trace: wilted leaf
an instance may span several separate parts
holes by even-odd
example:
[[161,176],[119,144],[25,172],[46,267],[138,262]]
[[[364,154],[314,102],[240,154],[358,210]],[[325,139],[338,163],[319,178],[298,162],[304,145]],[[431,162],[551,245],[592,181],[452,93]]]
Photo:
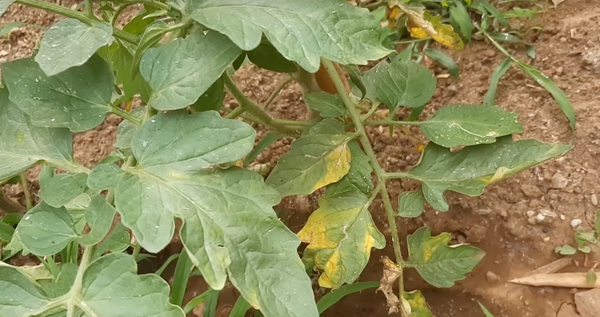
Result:
[[[280,158],[277,165],[266,180],[267,184],[277,189],[282,196],[310,194],[316,190],[330,184],[338,181],[347,174],[350,168],[351,153],[348,147],[349,136],[344,134],[330,133],[334,131],[321,131],[302,136],[292,143],[292,147],[290,151]],[[339,122],[332,119],[327,119],[319,126],[340,126]]]
[[405,292],[404,295],[405,300],[407,300],[411,308],[412,313],[409,317],[434,317],[434,316],[429,307],[424,297],[420,291],[416,290],[411,292]]
[[18,109],[16,105],[8,100],[8,93],[6,89],[0,89],[0,126],[4,128],[0,130],[0,181],[6,180],[24,171],[35,164],[40,161],[46,161],[58,166],[71,163],[72,161],[72,135],[67,129],[55,128],[42,128],[32,125],[26,115]]
[[300,240],[280,222],[272,208],[281,199],[277,192],[264,184],[262,177],[249,171],[236,168],[222,169],[216,165],[241,159],[253,148],[255,137],[254,129],[243,122],[221,118],[217,112],[210,111],[190,115],[180,112],[157,115],[146,121],[132,140],[132,151],[138,163],[136,167],[126,168],[119,178],[115,192],[115,204],[124,224],[131,228],[141,246],[152,252],[158,252],[170,242],[173,234],[175,216],[184,220],[180,236],[191,260],[200,270],[203,277],[213,289],[222,289],[227,276],[249,303],[269,317],[285,317],[299,315],[317,317],[317,311],[309,279],[297,254]]
[[427,68],[415,62],[411,61],[396,60],[389,64],[384,60],[364,74],[363,79],[368,82],[366,90],[373,89],[375,97],[390,108],[390,113],[394,113],[401,106],[415,108],[425,105],[432,97],[436,87],[436,79]]
[[100,242],[107,234],[111,227],[114,216],[116,212],[113,206],[108,203],[102,196],[98,195],[93,198],[89,206],[85,211],[85,219],[91,230],[79,240],[80,244],[87,246],[94,245]]
[[464,279],[466,274],[470,272],[479,262],[486,253],[472,246],[466,245],[447,246],[451,239],[450,233],[441,233],[440,235],[432,237],[429,228],[421,228],[408,237],[409,260],[407,261],[407,265],[416,269],[426,282],[436,287],[452,287],[456,281]]
[[108,23],[100,22],[89,25],[74,19],[66,19],[56,23],[45,32],[40,44],[40,49],[38,53],[35,57],[35,60],[47,76],[53,76],[74,66],[80,66],[87,62],[99,48],[108,44],[112,41],[112,26]]
[[143,57],[140,66],[141,74],[148,82],[153,91],[149,103],[153,107],[159,110],[170,110],[181,109],[194,103],[213,85],[231,63],[240,55],[241,51],[226,36],[210,30],[205,36],[202,32],[197,32],[184,39],[179,39],[171,43],[163,45],[157,48],[149,49]]
[[[365,64],[370,60],[375,60],[385,56],[390,52],[382,46],[379,40],[381,35],[381,27],[368,10],[360,9],[349,4],[334,0],[304,0],[300,6],[296,2],[284,0],[261,0],[249,2],[244,0],[209,0],[194,3],[191,17],[202,25],[226,35],[238,46],[245,51],[250,51],[259,46],[263,32],[271,44],[287,59],[298,63],[309,72],[316,72],[319,68],[321,57],[343,64]],[[224,15],[238,23],[234,26],[223,22]]]
[[102,123],[107,112],[111,111],[111,97],[113,93],[114,77],[108,64],[98,56],[94,56],[83,65],[72,67],[54,76],[48,77],[32,59],[21,59],[2,65],[2,77],[9,91],[9,98],[24,112],[29,115],[32,124],[44,127],[65,127],[74,132],[82,132],[93,128]]
[[309,244],[304,252],[304,261],[311,263],[323,272],[319,279],[319,285],[323,287],[337,289],[345,283],[349,284],[354,282],[362,272],[368,262],[372,248],[382,249],[385,245],[385,238],[376,227],[368,209],[370,203],[368,197],[359,192],[351,191],[334,196],[326,196],[320,199],[318,209],[312,213],[303,229],[298,232],[298,237],[304,242]]
[[409,306],[407,307],[408,302],[403,298],[402,303],[393,290],[393,285],[398,278],[402,275],[401,269],[392,261],[386,256],[383,256],[380,261],[384,266],[383,271],[383,275],[380,282],[380,285],[377,291],[382,291],[386,298],[388,310],[388,314],[397,313],[402,309],[402,315],[409,316],[411,312],[411,308]]
[[305,100],[308,107],[320,113],[321,117],[327,118],[328,117],[334,118],[343,116],[347,114],[346,109],[342,101],[339,96],[322,92],[318,92],[314,93],[308,93],[304,95]]
[[424,198],[422,192],[403,192],[398,198],[398,204],[399,208],[398,212],[398,216],[402,217],[411,218],[417,217],[421,215],[424,209]]
[[494,143],[498,137],[509,135],[514,133],[519,134],[523,132],[522,128],[518,121],[518,114],[506,111],[500,107],[492,106],[466,105],[459,105],[455,106],[448,106],[440,108],[431,119],[422,123],[421,128],[422,132],[433,142],[439,145],[450,148],[455,147]]
[[78,236],[74,228],[74,222],[66,208],[54,208],[42,202],[41,202],[26,214],[19,224],[18,228],[18,232],[21,242],[26,249],[32,253],[39,256],[48,256],[56,254],[66,247],[68,243]]
[[419,164],[407,173],[407,177],[421,181],[423,193],[428,203],[437,210],[448,211],[448,204],[444,196],[445,190],[450,190],[471,196],[477,196],[481,194],[486,186],[516,173],[522,170],[565,153],[571,149],[572,145],[554,144],[549,144],[533,140],[527,140],[513,141],[511,136],[499,138],[494,144],[471,146],[456,152],[451,152],[450,149],[439,146],[431,142],[426,146]]
[[44,202],[53,207],[57,208],[65,205],[78,196],[83,193],[86,187],[87,174],[83,173],[77,174],[57,174],[45,181],[40,180],[41,197]]

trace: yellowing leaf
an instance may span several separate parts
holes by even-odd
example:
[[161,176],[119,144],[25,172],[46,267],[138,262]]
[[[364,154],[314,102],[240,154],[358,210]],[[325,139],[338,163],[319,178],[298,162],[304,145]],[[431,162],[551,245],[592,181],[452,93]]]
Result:
[[352,283],[357,279],[368,262],[372,248],[382,249],[385,245],[385,238],[376,227],[368,210],[369,201],[365,195],[358,191],[351,191],[332,196],[325,196],[319,201],[320,207],[310,217],[306,225],[298,234],[299,238],[304,242],[309,244],[305,251],[304,261],[311,263],[317,268],[324,271],[319,279],[319,286],[336,289],[346,283]]
[[434,316],[428,306],[424,297],[420,291],[417,290],[412,292],[404,292],[404,299],[407,300],[411,308],[411,313],[410,317],[434,317]]

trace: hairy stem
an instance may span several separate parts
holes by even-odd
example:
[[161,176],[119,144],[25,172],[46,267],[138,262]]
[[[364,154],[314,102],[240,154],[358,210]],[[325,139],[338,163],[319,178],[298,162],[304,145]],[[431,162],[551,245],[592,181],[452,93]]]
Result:
[[290,82],[294,80],[294,76],[287,74],[276,84],[275,88],[267,100],[264,105],[264,109],[267,110],[268,108],[273,102],[279,94]]
[[21,185],[23,188],[25,198],[26,202],[26,206],[27,210],[29,210],[34,207],[33,206],[33,201],[31,192],[29,188],[29,184],[27,179],[26,176],[26,172],[22,172],[20,175],[20,179]]
[[[386,181],[385,172],[378,162],[370,141],[366,133],[364,126],[361,121],[361,117],[354,102],[350,98],[348,94],[342,93],[340,97],[345,105],[351,117],[357,133],[360,133],[359,140],[366,154],[370,157],[370,161],[377,179],[378,187],[381,193],[391,233],[396,263],[399,267],[401,272],[404,267],[404,261],[402,257],[399,236],[397,226],[395,220],[395,214],[387,190],[385,183]],[[340,75],[331,61],[322,58],[322,62],[338,91],[346,91]],[[400,294],[400,298],[403,298],[404,289],[403,288],[403,276],[402,272],[399,278]]]
[[[39,0],[16,0],[15,3],[17,3],[51,12],[62,15],[66,17],[76,19],[80,21],[89,25],[99,22],[99,20],[93,17],[93,13],[91,17],[87,15],[77,11],[55,4]],[[137,37],[131,34],[121,30],[113,28],[113,36],[133,44],[137,44]]]
[[137,126],[139,126],[142,124],[142,120],[130,113],[124,110],[117,106],[112,105],[111,112],[118,115],[127,120],[133,123]]

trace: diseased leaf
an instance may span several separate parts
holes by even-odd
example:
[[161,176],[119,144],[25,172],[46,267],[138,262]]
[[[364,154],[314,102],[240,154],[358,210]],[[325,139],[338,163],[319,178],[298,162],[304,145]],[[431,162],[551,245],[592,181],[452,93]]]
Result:
[[[318,189],[338,181],[347,174],[350,168],[351,153],[347,144],[350,139],[348,135],[332,133],[334,131],[318,131],[313,129],[314,133],[302,136],[292,143],[292,149],[281,158],[265,182],[279,191],[282,196],[311,194]],[[339,127],[340,123],[332,119],[327,119],[317,128],[330,125]]]
[[92,200],[89,206],[85,211],[85,219],[91,230],[79,240],[79,243],[85,246],[90,246],[98,243],[106,236],[110,229],[116,211],[113,206],[108,203],[101,195],[97,195]]
[[415,62],[411,61],[396,60],[391,65],[384,60],[364,74],[363,78],[369,83],[367,87],[372,86],[375,97],[390,108],[390,113],[394,113],[401,106],[413,108],[419,107],[425,105],[432,97],[436,87],[436,79],[427,68]]
[[18,232],[21,242],[26,249],[32,253],[39,256],[48,256],[56,254],[66,247],[68,243],[78,236],[74,228],[74,221],[65,207],[55,208],[41,202],[26,214],[19,224],[18,228]]
[[459,68],[455,61],[449,56],[438,50],[430,48],[427,48],[422,52],[430,58],[448,69],[452,77],[458,78],[459,74]]
[[429,228],[421,228],[414,233],[408,236],[408,244],[409,256],[408,265],[416,269],[426,282],[438,288],[453,286],[456,281],[464,279],[466,274],[470,272],[479,262],[486,253],[472,246],[466,245],[447,246],[451,239],[450,233],[441,233],[440,235],[432,237]]
[[195,103],[191,105],[192,109],[198,112],[213,110],[220,110],[224,100],[225,96],[225,88],[223,79],[219,79],[211,85],[205,93],[201,95]]
[[376,227],[368,210],[370,203],[368,197],[359,192],[348,192],[333,196],[325,196],[319,200],[319,209],[312,213],[303,229],[298,232],[298,237],[304,242],[309,244],[304,252],[304,260],[323,271],[319,279],[319,286],[334,289],[341,287],[344,283],[351,284],[357,279],[367,265],[372,248],[382,249],[385,245],[385,238]]
[[252,63],[261,68],[267,69],[272,71],[284,73],[292,73],[298,70],[296,65],[292,62],[284,57],[268,42],[262,41],[258,47],[251,51],[247,53],[247,57]]
[[86,187],[87,174],[83,173],[77,174],[68,174],[57,174],[46,181],[42,181],[40,178],[40,187],[42,200],[49,205],[56,208],[61,207],[67,204],[78,196],[83,193]]
[[42,308],[49,302],[38,288],[34,286],[28,278],[16,269],[10,267],[0,266],[0,288],[3,290],[0,294],[0,316],[23,317],[28,317],[40,313]]
[[87,178],[87,185],[90,189],[99,190],[105,190],[113,188],[117,185],[116,182],[118,176],[122,171],[117,165],[113,164],[100,164],[94,168],[90,174]]
[[171,43],[163,45],[157,48],[149,49],[142,58],[140,68],[142,76],[146,79],[153,90],[149,103],[153,107],[159,110],[172,110],[181,109],[194,103],[208,90],[223,73],[226,68],[241,54],[241,50],[237,47],[225,36],[210,30],[205,36],[202,32],[197,32],[184,39],[179,39]]
[[352,294],[361,292],[366,289],[379,287],[380,283],[378,282],[359,282],[351,284],[345,285],[324,295],[318,302],[317,305],[320,314],[338,302],[345,297]]
[[412,313],[410,317],[434,317],[434,316],[429,307],[424,297],[420,291],[416,290],[411,292],[404,292],[404,299],[407,300],[411,308]]
[[383,275],[380,281],[380,285],[376,291],[382,291],[385,296],[388,309],[388,314],[397,313],[401,310],[401,314],[407,316],[411,315],[411,309],[406,299],[402,298],[402,302],[394,292],[393,287],[394,282],[402,275],[402,270],[397,264],[390,260],[387,256],[383,256],[380,261],[383,265]]
[[344,192],[356,191],[361,192],[366,195],[369,195],[374,186],[372,182],[371,175],[373,171],[372,167],[370,163],[370,159],[361,148],[357,141],[352,141],[348,144],[351,154],[351,164],[350,169],[346,175],[341,180],[336,183],[332,184],[327,187],[327,195],[334,196]]
[[[202,25],[226,35],[243,50],[250,51],[259,46],[263,33],[269,41],[286,59],[296,62],[307,71],[314,73],[319,69],[320,57],[344,64],[365,64],[370,60],[375,60],[387,55],[391,52],[384,48],[379,41],[382,30],[378,21],[365,9],[361,9],[340,1],[332,0],[306,0],[301,4],[284,0],[261,0],[249,2],[245,0],[209,0],[194,3],[191,17]],[[234,24],[224,23],[223,16],[238,22]]]
[[264,184],[262,177],[249,171],[236,168],[220,169],[216,165],[241,159],[253,148],[255,137],[254,129],[243,122],[221,118],[218,113],[211,111],[188,115],[184,112],[167,113],[155,116],[145,122],[132,140],[132,151],[138,163],[136,167],[127,167],[119,177],[115,191],[115,204],[124,224],[131,228],[141,246],[151,252],[158,252],[172,240],[175,216],[183,220],[180,236],[192,263],[201,271],[203,277],[214,290],[223,288],[227,276],[249,303],[268,317],[318,316],[309,279],[297,254],[300,240],[280,222],[272,208],[281,199],[277,192]]
[[511,136],[499,138],[494,144],[471,146],[456,152],[452,152],[447,148],[442,147],[431,142],[425,147],[419,164],[407,173],[407,177],[421,181],[423,193],[428,203],[437,210],[448,211],[448,204],[444,196],[445,190],[450,190],[471,196],[477,196],[483,193],[484,188],[488,185],[512,175],[522,170],[568,152],[573,145],[553,144],[544,143],[534,140],[527,140],[513,141]]
[[112,41],[112,26],[108,23],[100,22],[89,25],[74,19],[66,19],[56,23],[45,32],[40,45],[39,53],[35,56],[35,60],[46,75],[51,76],[58,74],[74,66],[80,66],[87,62],[95,53],[99,48],[108,44]]
[[484,101],[484,105],[489,106],[494,106],[495,104],[496,91],[500,80],[510,68],[512,64],[512,58],[507,57],[503,62],[499,64],[492,75],[491,79],[490,86],[485,96]]
[[54,76],[48,77],[32,59],[22,59],[1,65],[3,79],[10,93],[8,98],[29,116],[32,124],[43,127],[65,127],[74,132],[82,132],[93,128],[102,123],[107,112],[111,111],[110,103],[113,90],[113,75],[109,65],[98,56],[94,56],[81,66],[75,66]]
[[131,256],[123,254],[110,254],[102,257],[92,263],[85,272],[80,298],[81,302],[99,317],[144,317],[148,316],[185,317],[180,307],[169,304],[169,287],[165,280],[153,274],[137,275],[137,264]]
[[328,118],[335,118],[343,116],[347,114],[346,109],[342,101],[339,96],[331,94],[324,92],[317,92],[315,93],[308,93],[304,95],[305,100],[309,108],[316,111],[320,113],[321,117]]
[[419,217],[423,213],[424,207],[424,197],[422,192],[403,192],[398,198],[398,204],[399,208],[398,212],[398,216],[402,217],[411,218]]
[[18,109],[16,105],[8,100],[8,93],[6,89],[0,89],[0,133],[0,181],[6,180],[24,171],[38,162],[45,161],[57,166],[68,164],[72,162],[72,135],[67,129],[57,128],[42,128],[32,125],[26,115]]
[[498,137],[509,135],[514,133],[519,134],[523,132],[521,124],[518,121],[518,114],[506,111],[500,107],[492,106],[466,105],[445,106],[438,110],[431,119],[422,123],[421,128],[422,132],[433,142],[439,145],[450,148],[460,146],[465,146],[494,143]]

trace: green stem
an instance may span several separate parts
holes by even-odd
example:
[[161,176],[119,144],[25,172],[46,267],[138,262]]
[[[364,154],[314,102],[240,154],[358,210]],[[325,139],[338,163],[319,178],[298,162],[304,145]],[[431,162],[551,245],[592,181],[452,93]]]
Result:
[[95,14],[94,16],[92,1],[90,0],[84,0],[85,8],[85,14],[90,18],[95,18]]
[[133,123],[137,126],[139,126],[142,124],[142,120],[130,113],[124,110],[117,106],[113,105],[111,108],[111,112],[118,115],[127,120]]
[[283,89],[284,88],[292,81],[294,80],[294,76],[287,74],[276,84],[275,88],[265,103],[264,106],[265,112]]
[[370,121],[364,122],[365,127],[366,126],[379,125],[393,126],[412,125],[421,125],[425,122],[415,121],[405,121],[385,120],[381,120],[379,121]]
[[167,10],[171,7],[170,6],[164,3],[159,2],[150,0],[146,0],[128,1],[114,0],[111,2],[115,3],[129,5],[137,4],[141,4],[153,6],[160,9]]
[[172,292],[171,297],[171,303],[178,306],[182,306],[186,289],[193,265],[185,249],[181,251],[176,267],[173,278]]
[[242,106],[236,108],[227,115],[226,118],[230,119],[234,119],[238,117],[244,113],[245,111],[245,110]]
[[[403,278],[402,272],[404,265],[404,261],[402,257],[399,235],[395,219],[395,213],[392,207],[385,183],[386,181],[385,172],[379,164],[376,156],[361,120],[361,116],[356,107],[356,105],[350,98],[348,94],[342,93],[340,97],[345,105],[354,123],[357,133],[360,133],[360,142],[366,154],[370,157],[370,161],[377,179],[378,187],[380,191],[386,212],[391,233],[396,262],[400,269],[399,284],[400,299],[404,297]],[[345,91],[345,87],[337,70],[331,61],[322,58],[322,63],[332,80],[335,86],[338,91]]]
[[27,210],[29,210],[34,207],[33,206],[33,201],[31,192],[29,188],[29,184],[27,180],[26,173],[27,172],[22,172],[20,175],[20,179],[21,185],[23,188],[25,198],[26,202],[26,206]]
[[172,254],[161,266],[154,274],[161,276],[168,266],[175,260],[179,258],[180,254],[181,253],[175,253],[177,254]]
[[411,178],[415,178],[406,173],[385,173],[384,175],[385,179],[394,179]]
[[132,255],[132,256],[137,263],[137,258],[139,255],[141,250],[141,246],[137,240],[133,250]]
[[79,302],[80,294],[83,287],[83,277],[85,272],[91,261],[94,252],[94,246],[89,246],[84,248],[84,250],[78,270],[72,287],[68,294],[64,297],[68,298],[67,305],[67,317],[75,317],[75,307]]
[[[85,14],[79,12],[62,6],[47,2],[38,0],[16,0],[15,3],[24,4],[24,5],[40,9],[62,15],[66,17],[76,19],[80,21],[89,25],[99,22],[98,20]],[[114,36],[130,43],[137,44],[137,37],[131,34],[121,30],[113,28],[113,36]]]

